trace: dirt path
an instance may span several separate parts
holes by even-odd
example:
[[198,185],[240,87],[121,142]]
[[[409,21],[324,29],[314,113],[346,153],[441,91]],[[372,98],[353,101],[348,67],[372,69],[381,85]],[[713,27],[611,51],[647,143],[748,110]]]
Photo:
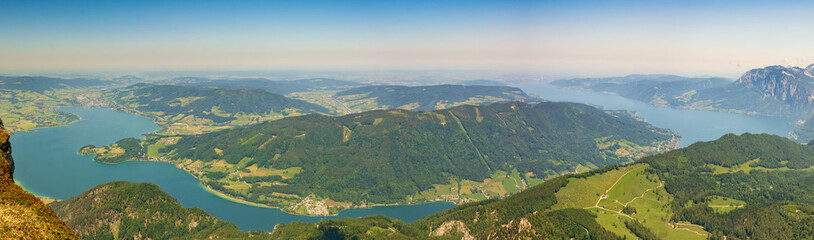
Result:
[[596,203],[595,206],[585,208],[585,209],[594,208],[602,209],[602,210],[619,214],[620,215],[624,216],[630,219],[636,219],[626,214],[619,211],[612,210],[602,207],[599,206],[599,202],[603,199],[607,198],[607,193],[614,188],[617,183],[625,176],[631,172],[635,171],[642,168],[647,167],[645,166],[641,166],[643,167],[638,167],[630,170],[621,175],[614,183],[614,184],[607,189],[606,190],[599,198]]
[[614,188],[617,183],[625,176],[631,172],[639,169],[642,168],[647,167],[645,166],[641,166],[643,167],[638,167],[630,170],[626,172],[617,179],[612,186],[609,187],[604,193],[597,201],[594,207],[595,207],[602,208],[600,207],[599,206],[599,202],[603,199],[607,198],[607,193]]
[[511,175],[507,173],[507,178],[512,179],[515,184],[515,185],[519,190],[523,190],[525,189],[525,185],[523,185],[523,184],[519,182],[515,179],[510,176]]
[[[608,192],[614,188],[623,177],[632,172],[641,169],[647,166],[639,167],[630,170],[621,175],[614,183],[614,184],[607,189],[602,196],[600,196],[595,205],[591,207],[587,207],[584,209],[596,208],[601,209],[605,211],[615,213],[626,217],[634,220],[636,219],[620,211],[611,210],[599,206],[599,202],[603,199],[606,199]],[[679,227],[680,225],[689,226],[695,226],[704,229],[703,226],[687,223],[669,223],[673,228],[677,230],[683,230],[688,231],[697,235],[706,237],[707,235],[691,229],[684,227]],[[664,186],[663,182],[659,182],[659,186],[648,189],[644,191],[641,195],[634,198],[623,205],[626,206],[639,198],[643,198],[646,193],[650,191],[653,191]],[[720,206],[723,207],[731,207],[729,206]]]
[[610,210],[610,209],[605,208],[597,206],[592,206],[594,207],[588,207],[584,209],[596,208],[601,209],[608,212],[612,212],[626,217],[630,219],[635,220],[635,218],[631,217],[631,216],[621,212],[621,211]]
[[632,199],[628,202],[623,205],[624,206],[626,207],[631,203],[637,199],[644,197],[645,194],[649,191],[657,189],[661,187],[663,187],[663,182],[660,182],[660,185],[656,187],[649,189],[645,190],[641,195],[636,197]]
[[679,228],[678,225],[694,226],[699,227],[702,229],[706,229],[702,226],[689,223],[670,223],[673,228],[677,230],[685,230],[693,233],[700,236],[708,236],[705,234],[703,234],[691,229],[687,228]]

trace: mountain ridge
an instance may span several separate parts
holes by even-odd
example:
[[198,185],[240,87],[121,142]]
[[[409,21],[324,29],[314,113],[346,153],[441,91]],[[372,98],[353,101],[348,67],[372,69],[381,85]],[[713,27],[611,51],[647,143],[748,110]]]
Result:
[[321,106],[259,89],[228,89],[189,87],[173,85],[157,85],[140,83],[123,88],[107,90],[106,93],[111,101],[114,108],[144,116],[154,119],[159,124],[166,128],[163,132],[176,133],[198,133],[233,126],[239,126],[262,122],[268,120],[311,113],[327,113],[327,109]]
[[408,110],[423,111],[429,111],[442,109],[467,104],[473,105],[478,104],[489,104],[497,102],[523,101],[538,102],[543,100],[528,95],[519,88],[506,86],[460,85],[443,84],[445,85],[414,86],[382,85],[359,87],[338,92],[333,96],[351,105],[361,105],[364,110],[399,108]]
[[250,232],[241,232],[235,224],[221,220],[196,207],[184,208],[177,200],[154,184],[150,183],[136,183],[121,181],[117,181],[97,185],[76,196],[60,201],[53,202],[48,205],[51,209],[84,239],[221,239],[269,239],[268,233],[256,231]]
[[380,110],[340,116],[309,115],[282,119],[248,127],[225,130],[194,136],[170,136],[141,141],[132,139],[100,148],[89,146],[82,149],[82,153],[97,154],[94,160],[113,163],[130,160],[168,161],[190,172],[211,188],[242,200],[270,205],[300,214],[329,214],[348,207],[363,207],[373,203],[416,203],[442,200],[455,201],[503,196],[532,185],[548,176],[615,163],[630,161],[636,157],[667,149],[677,142],[675,134],[640,121],[627,112],[603,111],[583,104],[546,102],[537,104],[512,102],[480,106],[463,106],[430,112],[414,112],[403,110]]

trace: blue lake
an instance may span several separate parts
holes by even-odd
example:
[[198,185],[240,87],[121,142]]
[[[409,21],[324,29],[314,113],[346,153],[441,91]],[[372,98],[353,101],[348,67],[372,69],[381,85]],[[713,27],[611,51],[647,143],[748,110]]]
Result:
[[186,207],[198,207],[219,218],[235,223],[243,230],[272,230],[277,223],[287,223],[295,221],[315,222],[326,219],[349,217],[359,217],[379,214],[411,222],[428,215],[442,211],[454,206],[452,203],[440,202],[416,205],[375,207],[366,209],[353,209],[342,211],[338,216],[324,217],[313,217],[293,215],[275,209],[256,207],[229,201],[206,191],[194,177],[168,163],[154,162],[126,162],[118,164],[105,164],[92,161],[92,156],[81,156],[76,153],[81,147],[91,144],[98,146],[107,145],[126,137],[138,137],[142,134],[156,131],[161,129],[149,119],[113,110],[100,108],[63,108],[59,110],[79,115],[83,119],[68,126],[41,129],[31,132],[15,133],[11,138],[13,153],[16,165],[15,178],[25,189],[37,195],[60,199],[64,199],[78,195],[95,185],[118,180],[154,183],[170,194]]
[[561,89],[551,85],[540,83],[522,84],[517,86],[529,94],[533,94],[550,101],[563,101],[585,103],[600,106],[608,110],[627,110],[632,111],[652,125],[673,130],[681,134],[682,138],[679,146],[684,147],[698,141],[709,141],[717,139],[727,133],[734,133],[739,134],[747,132],[754,133],[768,133],[786,137],[796,128],[791,124],[796,120],[789,118],[752,115],[718,112],[664,108],[660,108],[641,102],[614,95],[565,89]]

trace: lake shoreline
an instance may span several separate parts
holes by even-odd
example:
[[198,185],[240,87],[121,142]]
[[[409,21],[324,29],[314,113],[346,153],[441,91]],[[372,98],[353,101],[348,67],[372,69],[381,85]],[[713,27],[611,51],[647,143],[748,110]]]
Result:
[[684,106],[662,105],[657,105],[642,101],[626,97],[613,92],[599,91],[595,91],[588,89],[576,87],[560,87],[555,85],[551,85],[547,83],[542,83],[550,86],[555,87],[566,90],[571,90],[583,92],[597,93],[602,94],[621,97],[632,101],[636,101],[645,104],[658,108],[662,108],[680,110],[705,111],[725,113],[739,114],[744,115],[763,116],[768,117],[780,117],[794,119],[793,117],[780,115],[763,114],[758,112],[742,110],[734,109],[708,108],[699,108],[691,106]]
[[[406,206],[414,206],[424,204],[436,203],[441,202],[454,204],[455,206],[459,205],[458,203],[446,201],[431,201],[405,204],[397,203],[374,203],[363,205],[351,205],[352,207],[345,208],[335,213],[326,215],[319,215],[299,214],[295,212],[286,211],[283,207],[279,207],[248,201],[225,193],[214,189],[205,184],[203,180],[192,174],[191,169],[185,168],[184,165],[167,161],[163,161],[158,159],[144,159],[130,160],[119,162],[106,162],[96,161],[95,158],[96,154],[90,153],[85,155],[93,155],[94,159],[93,162],[109,165],[115,165],[127,162],[154,162],[167,163],[172,165],[176,168],[186,173],[198,181],[198,185],[203,189],[213,195],[229,201],[245,205],[270,209],[275,209],[285,213],[297,216],[312,217],[335,217],[340,215],[343,211],[357,209],[371,209],[375,207]],[[77,152],[77,154],[82,155],[81,153]]]
[[302,222],[317,222],[328,219],[353,218],[376,215],[383,215],[409,222],[440,212],[455,206],[450,203],[440,202],[411,206],[376,207],[371,209],[356,208],[343,210],[331,216],[310,216],[290,214],[278,208],[262,207],[221,197],[202,186],[201,181],[188,172],[166,161],[135,161],[118,164],[104,164],[92,160],[92,156],[80,156],[76,151],[87,145],[103,146],[114,143],[121,139],[132,137],[136,138],[163,129],[151,119],[109,108],[95,107],[66,107],[59,110],[80,116],[82,120],[73,122],[69,125],[44,128],[12,135],[11,141],[14,148],[14,156],[18,163],[14,178],[29,192],[52,199],[66,199],[79,195],[97,185],[115,181],[142,182],[154,183],[186,207],[197,207],[220,219],[234,223],[242,230],[263,230],[270,231],[279,223]]

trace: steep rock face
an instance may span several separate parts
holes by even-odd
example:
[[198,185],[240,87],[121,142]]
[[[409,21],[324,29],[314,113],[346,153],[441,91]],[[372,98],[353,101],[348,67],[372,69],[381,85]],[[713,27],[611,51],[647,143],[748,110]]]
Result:
[[8,175],[9,173],[9,178],[13,179],[13,174],[15,167],[13,159],[11,152],[11,146],[9,140],[8,142],[9,134],[4,131],[5,128],[3,123],[1,119],[0,121],[0,129],[3,129],[3,133],[2,138],[0,141],[2,141],[2,144],[0,144],[0,151],[5,158],[7,162],[9,164],[9,168]]
[[747,72],[739,79],[734,84],[755,90],[761,94],[764,99],[770,99],[778,101],[787,106],[790,113],[810,113],[814,108],[814,92],[812,87],[814,84],[814,77],[812,77],[814,70],[814,64],[805,69],[796,67],[788,68],[780,66],[772,66],[760,69],[754,69]]
[[13,161],[11,161],[11,147],[8,140],[10,136],[3,127],[1,119],[0,122],[0,239],[78,239],[74,232],[37,198],[14,183],[12,176],[13,168]]

